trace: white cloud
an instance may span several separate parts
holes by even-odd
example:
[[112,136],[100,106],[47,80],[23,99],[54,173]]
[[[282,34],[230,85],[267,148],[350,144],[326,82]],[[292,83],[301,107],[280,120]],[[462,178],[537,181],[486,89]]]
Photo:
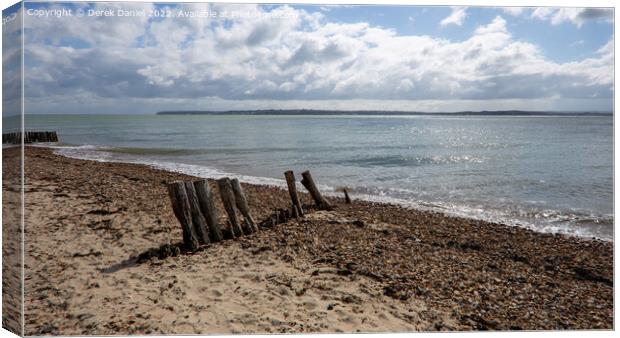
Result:
[[506,20],[500,16],[496,16],[491,23],[487,25],[479,26],[475,31],[475,35],[484,35],[488,34],[499,33],[507,35],[508,33],[506,27]]
[[604,21],[611,22],[613,19],[613,9],[609,8],[559,8],[541,7],[535,9],[532,13],[532,17],[544,21],[548,21],[553,25],[558,25],[566,22],[571,23],[579,27],[589,21]]
[[[141,105],[154,110],[171,109],[170,105],[200,109],[207,102],[233,107],[252,105],[257,108],[267,105],[274,107],[322,107],[329,102],[340,107],[348,102],[350,109],[375,105],[387,107],[399,103],[404,107],[438,107],[460,103],[469,107],[487,104],[510,104],[547,101],[564,102],[592,97],[605,98],[610,102],[613,92],[613,39],[590,58],[575,62],[559,63],[547,59],[536,45],[514,39],[508,30],[506,20],[500,16],[476,28],[470,37],[462,41],[453,41],[427,36],[401,36],[392,30],[363,23],[348,24],[331,22],[322,15],[282,6],[268,10],[252,5],[235,5],[234,10],[287,15],[287,19],[275,19],[257,15],[244,19],[214,20],[166,19],[135,23],[119,21],[124,28],[97,31],[89,27],[113,26],[120,19],[102,18],[27,21],[29,32],[26,56],[29,66],[26,75],[26,93],[33,107],[48,109],[60,104],[108,105],[112,102]],[[78,48],[65,45],[71,39],[84,39],[89,46]],[[232,7],[197,4],[213,11]]]
[[453,7],[450,15],[442,20],[440,23],[441,26],[447,26],[453,24],[458,26],[462,25],[467,15],[466,10],[467,12],[467,7]]
[[512,16],[519,16],[525,13],[528,8],[524,7],[501,7],[502,11],[503,11],[507,14],[511,15]]

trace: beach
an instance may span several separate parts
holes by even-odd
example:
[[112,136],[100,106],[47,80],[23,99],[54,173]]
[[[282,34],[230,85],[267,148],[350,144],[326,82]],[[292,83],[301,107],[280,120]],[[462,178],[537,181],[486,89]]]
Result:
[[[50,148],[25,147],[25,335],[198,334],[308,332],[396,332],[450,330],[504,330],[613,329],[613,242],[537,232],[527,229],[386,204],[355,200],[349,205],[339,198],[328,197],[335,210],[310,212],[304,217],[271,227],[265,227],[251,235],[206,246],[197,252],[159,259],[137,260],[138,255],[161,245],[181,242],[181,228],[171,209],[165,184],[179,180],[192,180],[192,176],[156,169],[145,165],[81,160],[55,155]],[[263,185],[243,184],[253,217],[261,222],[277,208],[289,208],[291,199],[285,189]],[[18,148],[4,148],[2,169],[5,174],[17,170]],[[222,205],[218,204],[220,223],[226,222]],[[302,194],[302,204],[313,204],[308,194]],[[9,206],[19,207],[15,200],[8,200]]]

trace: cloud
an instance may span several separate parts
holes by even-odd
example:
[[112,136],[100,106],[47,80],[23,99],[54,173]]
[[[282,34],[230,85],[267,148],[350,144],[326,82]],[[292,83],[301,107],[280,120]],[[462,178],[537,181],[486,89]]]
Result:
[[535,9],[532,13],[532,17],[544,21],[548,21],[553,25],[559,25],[566,22],[571,23],[579,27],[580,27],[587,22],[594,21],[613,22],[613,9],[609,8],[559,8],[541,7]]
[[528,9],[529,8],[523,7],[500,7],[502,11],[503,11],[507,14],[508,14],[512,16],[519,16],[525,13]]
[[466,10],[467,12],[467,7],[453,7],[450,15],[442,20],[439,24],[443,27],[453,24],[458,26],[462,25],[467,15]]
[[508,33],[506,27],[506,20],[500,16],[496,16],[490,24],[486,25],[480,26],[474,31],[475,35],[486,35],[494,33],[500,33],[506,37],[508,37]]
[[[499,16],[475,29],[470,37],[460,42],[427,36],[400,35],[393,30],[364,23],[334,23],[321,14],[285,6],[266,9],[255,5],[217,5],[195,4],[181,7],[190,10],[235,11],[254,14],[244,18],[203,20],[175,18],[126,22],[121,18],[76,18],[27,20],[29,42],[26,46],[26,94],[31,106],[46,110],[58,106],[84,106],[121,107],[134,104],[141,109],[161,110],[169,105],[199,109],[216,107],[204,102],[216,102],[225,107],[244,105],[283,107],[303,103],[304,107],[315,107],[336,102],[349,102],[349,107],[370,107],[369,102],[418,102],[426,107],[442,102],[488,102],[538,102],[552,100],[565,102],[594,97],[610,102],[613,95],[613,38],[593,56],[576,62],[558,63],[547,59],[536,45],[513,38],[503,17]],[[122,26],[107,30],[101,28],[118,24]]]

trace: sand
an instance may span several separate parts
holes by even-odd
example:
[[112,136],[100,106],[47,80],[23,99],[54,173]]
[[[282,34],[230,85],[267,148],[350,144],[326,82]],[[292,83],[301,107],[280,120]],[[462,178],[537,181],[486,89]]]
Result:
[[[192,254],[140,262],[134,258],[150,249],[182,240],[181,229],[170,208],[165,183],[191,177],[138,165],[77,160],[54,155],[48,148],[26,148],[26,176],[25,331],[26,335],[194,334],[308,332],[386,332],[493,329],[542,329],[613,328],[613,268],[612,243],[543,234],[513,227],[359,201],[347,206],[339,199],[330,199],[337,207],[332,211],[316,211],[299,220],[293,220],[240,239],[214,244]],[[255,219],[266,219],[274,209],[289,206],[288,193],[278,188],[243,184]],[[3,149],[4,171],[9,172],[17,159],[13,149]],[[307,195],[303,195],[303,203],[312,203]],[[219,204],[221,223],[226,220]]]

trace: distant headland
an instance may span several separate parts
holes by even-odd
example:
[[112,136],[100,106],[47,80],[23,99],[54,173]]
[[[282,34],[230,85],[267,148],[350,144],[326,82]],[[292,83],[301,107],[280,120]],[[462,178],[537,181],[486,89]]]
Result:
[[217,111],[200,111],[196,110],[178,111],[162,111],[155,113],[158,115],[388,115],[411,116],[510,116],[613,116],[612,112],[572,112],[540,111],[505,110],[499,111],[472,111],[450,112],[438,112],[434,113],[428,112],[404,111],[359,110],[324,110],[302,109],[292,109],[284,110],[268,109],[266,110],[239,110]]

